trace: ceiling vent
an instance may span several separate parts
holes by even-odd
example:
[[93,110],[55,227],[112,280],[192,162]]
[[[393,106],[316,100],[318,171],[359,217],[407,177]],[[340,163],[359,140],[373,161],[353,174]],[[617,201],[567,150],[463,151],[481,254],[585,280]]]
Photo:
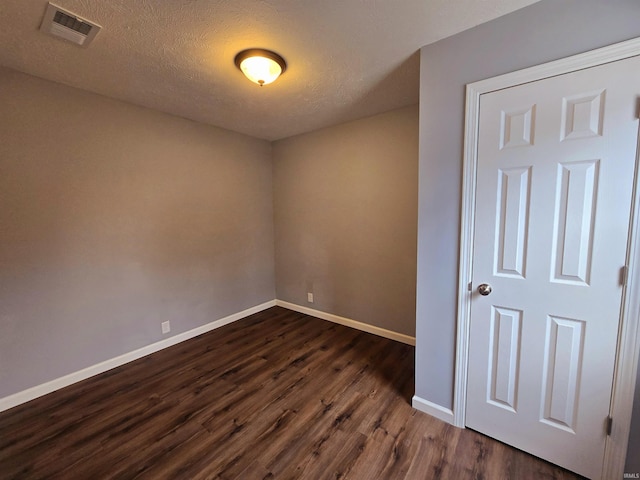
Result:
[[83,47],[87,47],[101,29],[99,25],[88,21],[71,12],[63,9],[49,2],[40,28],[41,31],[65,39]]

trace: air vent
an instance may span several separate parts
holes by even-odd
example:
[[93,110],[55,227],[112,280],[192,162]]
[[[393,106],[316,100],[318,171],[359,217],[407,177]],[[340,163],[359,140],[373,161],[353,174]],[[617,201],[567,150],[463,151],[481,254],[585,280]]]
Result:
[[47,6],[40,30],[51,35],[57,36],[81,46],[86,47],[90,43],[100,30],[100,26],[84,19],[75,14],[50,3]]

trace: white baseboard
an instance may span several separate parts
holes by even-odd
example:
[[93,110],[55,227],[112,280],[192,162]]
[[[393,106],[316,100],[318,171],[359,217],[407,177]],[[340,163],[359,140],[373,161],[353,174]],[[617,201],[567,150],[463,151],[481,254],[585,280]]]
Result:
[[[44,395],[125,364],[223,326],[277,305],[285,308],[370,333],[411,345],[415,345],[415,337],[402,334],[346,318],[283,301],[277,300],[272,300],[267,302],[168,338],[69,374],[0,399],[0,412],[4,411]],[[440,417],[415,405],[416,397],[414,397],[414,407],[427,413]],[[443,408],[435,405],[433,407]]]
[[223,326],[264,310],[276,305],[276,301],[272,300],[190,330],[108,360],[99,363],[42,384],[0,399],[0,412],[4,411],[77,382],[81,381],[143,357]]
[[280,300],[276,300],[276,305],[285,308],[339,324],[397,341],[407,344],[415,346],[415,337],[391,331],[383,328],[370,325],[354,320],[317,310]]
[[415,409],[428,414],[450,424],[454,424],[454,418],[453,411],[417,396],[412,397],[412,405]]

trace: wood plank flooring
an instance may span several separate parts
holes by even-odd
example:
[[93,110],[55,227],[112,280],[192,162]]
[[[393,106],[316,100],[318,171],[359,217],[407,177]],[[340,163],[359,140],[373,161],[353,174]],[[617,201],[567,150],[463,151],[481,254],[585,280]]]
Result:
[[414,348],[396,342],[277,307],[273,308],[53,393],[0,414],[0,479],[313,479],[408,479],[576,479],[575,475],[470,430],[460,430],[410,407],[414,386]]

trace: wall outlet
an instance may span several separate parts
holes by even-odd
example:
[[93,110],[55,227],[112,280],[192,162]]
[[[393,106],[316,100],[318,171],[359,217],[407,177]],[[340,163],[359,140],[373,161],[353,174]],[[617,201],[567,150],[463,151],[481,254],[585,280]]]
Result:
[[165,334],[169,333],[170,331],[170,323],[169,321],[165,321],[164,323],[163,321],[161,325],[162,329],[162,333]]
[[313,303],[314,301],[313,293],[310,292],[307,294],[308,300],[309,303]]

